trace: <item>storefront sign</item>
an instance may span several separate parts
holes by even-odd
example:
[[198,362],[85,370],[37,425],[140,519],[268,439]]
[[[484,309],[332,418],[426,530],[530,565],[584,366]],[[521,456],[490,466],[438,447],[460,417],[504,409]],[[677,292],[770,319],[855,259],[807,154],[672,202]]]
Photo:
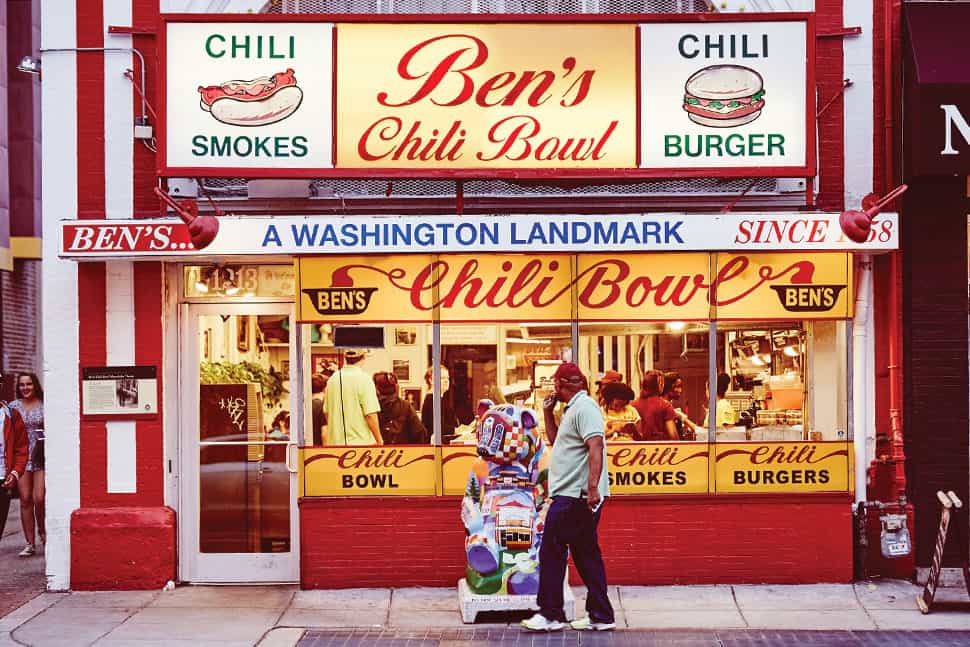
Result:
[[717,255],[717,275],[715,297],[711,300],[715,305],[715,316],[718,320],[761,318],[784,319],[847,318],[851,316],[853,305],[852,276],[852,259],[849,255],[837,253],[823,253],[807,256],[788,254],[755,254],[747,255],[724,253]]
[[148,415],[153,416],[158,414],[157,366],[104,366],[104,367],[82,367],[81,386],[81,396],[82,416],[100,416],[129,418]]
[[840,492],[849,491],[849,457],[852,447],[845,441],[828,442],[723,443],[715,444],[715,487],[717,493],[822,492]]
[[575,273],[568,255],[509,255],[501,257],[454,255],[420,256],[322,256],[297,258],[299,288],[297,318],[303,322],[353,321],[357,322],[502,321],[569,321],[572,317],[570,304],[575,298],[579,320],[649,321],[660,320],[849,318],[852,312],[851,256],[843,253],[797,254],[649,254],[577,255]]
[[434,447],[406,447],[384,446],[380,447],[334,447],[306,449],[302,450],[304,484],[304,496],[341,496],[435,495],[437,464]]
[[966,26],[970,20],[970,6],[963,2],[943,3],[907,3],[904,7],[906,43],[904,50],[904,147],[908,164],[907,170],[910,175],[970,175],[970,75],[966,63]]
[[879,251],[899,248],[897,213],[878,214],[868,242],[859,245],[842,236],[837,213],[784,213],[666,214],[609,214],[597,215],[559,214],[436,216],[329,216],[219,217],[220,229],[214,241],[201,252],[190,244],[187,227],[178,219],[89,221],[62,221],[61,257],[73,258],[127,258],[147,256],[185,257],[238,255],[367,254],[464,252],[482,254],[562,252],[698,251],[777,251],[810,250]]
[[435,22],[368,15],[338,23],[272,20],[265,17],[183,16],[163,16],[162,58],[165,62],[159,173],[164,176],[191,176],[202,169],[209,176],[288,177],[522,177],[637,178],[695,176],[699,170],[716,175],[746,177],[757,167],[759,176],[814,176],[814,172],[813,14],[778,13],[769,20],[746,21],[744,15],[642,16],[640,21],[592,20],[580,15],[554,16],[530,22],[520,17]]
[[464,495],[471,471],[478,458],[477,449],[473,444],[465,446],[445,446],[441,448],[442,495]]
[[235,168],[237,175],[246,175],[249,169],[284,168],[312,169],[332,167],[332,24],[319,23],[215,22],[168,22],[165,41],[164,130],[158,144],[166,166],[198,169]]
[[709,452],[707,443],[691,443],[670,444],[648,443],[607,443],[607,449],[610,490],[612,494],[708,493],[709,475]]
[[808,77],[808,24],[803,21],[760,21],[756,22],[652,23],[641,25],[641,122],[643,165],[648,168],[700,168],[715,169],[747,167],[758,168],[761,176],[763,167],[814,167],[814,114],[806,111],[809,93],[815,90]]
[[337,46],[337,165],[343,168],[485,169],[502,168],[627,168],[636,167],[636,26],[632,24],[400,24],[339,24]]
[[295,291],[296,279],[293,265],[256,265],[222,264],[205,266],[189,265],[183,267],[183,295],[187,298],[250,298],[254,297],[269,298],[292,298]]

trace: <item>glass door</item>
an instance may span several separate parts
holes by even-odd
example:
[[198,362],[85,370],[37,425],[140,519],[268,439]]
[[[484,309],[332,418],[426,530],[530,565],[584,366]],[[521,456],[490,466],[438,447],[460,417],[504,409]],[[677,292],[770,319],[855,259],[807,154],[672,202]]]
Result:
[[296,361],[296,344],[291,344],[292,308],[289,304],[189,304],[182,311],[181,421],[180,551],[181,579],[192,582],[294,582],[299,576],[297,519],[296,432],[290,430],[290,412],[300,400],[291,398],[289,371]]

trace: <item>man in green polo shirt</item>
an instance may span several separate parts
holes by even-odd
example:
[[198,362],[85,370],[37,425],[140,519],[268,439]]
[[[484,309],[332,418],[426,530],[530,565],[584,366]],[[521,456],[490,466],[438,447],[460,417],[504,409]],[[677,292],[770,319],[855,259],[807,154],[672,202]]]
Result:
[[348,349],[344,351],[345,365],[331,376],[327,383],[325,404],[327,424],[326,441],[327,445],[383,445],[383,440],[380,433],[378,415],[380,405],[373,379],[357,365],[366,357],[364,350]]
[[[587,393],[588,381],[575,363],[562,363],[554,374],[554,395],[547,397],[543,404],[546,434],[552,446],[549,474],[549,493],[551,500],[546,516],[539,554],[539,588],[537,598],[539,613],[521,623],[529,631],[556,631],[565,628],[563,585],[567,566],[567,554],[571,553],[575,564],[588,590],[586,603],[587,617],[573,621],[570,626],[578,630],[611,630],[615,628],[614,611],[608,598],[605,570],[598,542],[597,531],[602,505],[610,490],[606,464],[605,421],[599,406]],[[556,424],[554,413],[557,401],[567,403],[560,422]]]

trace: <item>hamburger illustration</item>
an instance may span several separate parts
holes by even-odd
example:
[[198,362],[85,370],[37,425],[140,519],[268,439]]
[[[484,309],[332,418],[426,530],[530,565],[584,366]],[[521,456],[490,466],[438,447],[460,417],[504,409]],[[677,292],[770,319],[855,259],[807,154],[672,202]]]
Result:
[[758,118],[765,103],[764,98],[763,80],[759,73],[744,66],[724,64],[705,67],[692,74],[685,83],[685,94],[683,107],[692,121],[705,126],[721,128],[733,127],[748,123]]
[[302,102],[303,92],[298,86],[292,68],[286,71],[250,80],[231,80],[218,85],[198,87],[201,109],[208,112],[217,120],[223,123],[240,126],[263,126],[281,121],[295,112]]

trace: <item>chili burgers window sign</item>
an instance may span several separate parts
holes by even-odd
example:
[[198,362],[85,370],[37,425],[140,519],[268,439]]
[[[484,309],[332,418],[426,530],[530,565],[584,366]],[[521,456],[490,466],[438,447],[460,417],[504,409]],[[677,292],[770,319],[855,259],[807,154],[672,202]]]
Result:
[[321,23],[203,22],[167,22],[165,43],[166,79],[164,96],[165,128],[163,143],[165,165],[171,169],[235,168],[242,169],[289,168],[332,168],[332,24]]
[[808,110],[810,100],[811,16],[790,13],[782,20],[745,22],[719,21],[700,23],[649,23],[641,25],[641,134],[642,166],[647,168],[719,170],[749,168],[801,171],[807,175],[814,173],[813,124],[814,110]]

